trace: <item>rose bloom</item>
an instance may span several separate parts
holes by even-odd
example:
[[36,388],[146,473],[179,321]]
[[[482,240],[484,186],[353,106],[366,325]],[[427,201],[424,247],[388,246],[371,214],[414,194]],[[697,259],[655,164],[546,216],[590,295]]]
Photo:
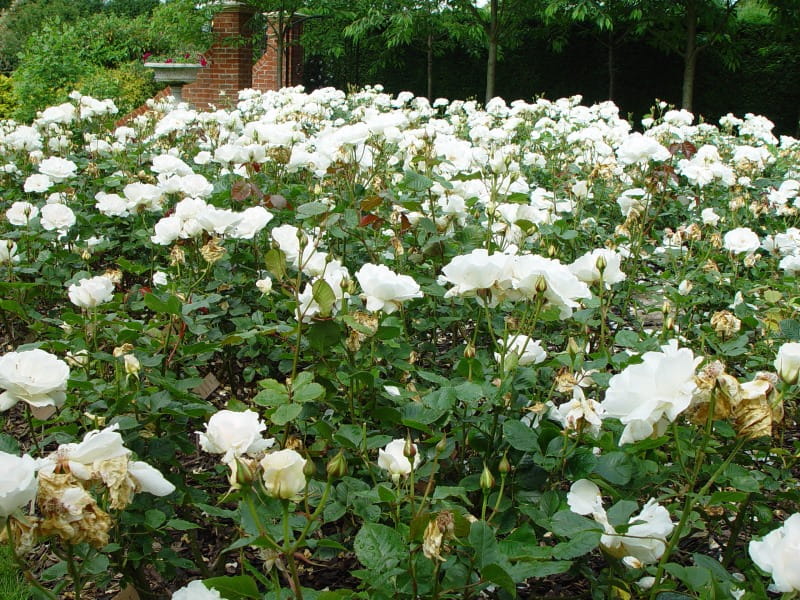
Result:
[[112,216],[125,217],[129,215],[128,204],[126,200],[117,194],[110,194],[100,191],[95,196],[95,208],[101,213],[107,216]]
[[261,433],[266,430],[266,426],[256,412],[249,410],[238,412],[227,410],[222,410],[211,416],[204,432],[197,432],[201,448],[207,452],[215,454],[224,454],[223,462],[228,462],[234,458],[246,454],[253,455],[266,450],[274,444],[274,438],[264,439]]
[[[393,481],[397,482],[401,476],[406,476],[410,474],[412,469],[411,463],[404,453],[406,444],[406,440],[402,439],[395,439],[387,444],[386,449],[379,449],[378,466],[383,469],[387,470]],[[414,454],[414,469],[416,469],[421,461],[416,444],[411,444]]]
[[0,357],[0,389],[6,389],[0,396],[0,412],[9,409],[19,401],[23,401],[34,407],[54,406],[60,407],[66,399],[66,386],[70,371],[67,364],[53,355],[40,349],[18,352],[10,352]]
[[789,276],[795,277],[800,275],[800,254],[796,255],[789,255],[782,258],[778,266]]
[[17,226],[24,226],[28,224],[30,220],[36,217],[39,213],[38,207],[28,202],[22,201],[17,201],[12,204],[10,208],[6,212],[6,218],[10,224]]
[[69,285],[68,292],[69,298],[72,303],[81,308],[92,308],[109,301],[113,299],[114,285],[108,277],[104,276],[97,276],[95,277],[82,279],[76,284]]
[[725,249],[732,253],[736,254],[754,252],[760,247],[761,243],[758,235],[749,228],[745,227],[741,227],[730,231],[725,234],[723,240],[723,245]]
[[660,435],[674,419],[690,405],[695,388],[695,369],[703,357],[695,358],[690,349],[679,349],[676,339],[664,345],[661,352],[645,352],[642,363],[630,365],[609,380],[609,386],[602,404],[608,416],[618,418],[625,426],[619,443],[623,444],[645,439],[655,433]]
[[577,278],[585,283],[603,282],[607,288],[626,279],[626,274],[621,271],[621,255],[613,250],[600,248],[585,254],[569,265],[569,269]]
[[777,372],[783,381],[790,385],[797,383],[800,376],[800,343],[796,342],[789,342],[783,344],[778,351],[774,366]]
[[412,277],[405,275],[399,275],[389,269],[384,265],[378,265],[367,263],[362,266],[355,275],[364,292],[367,310],[371,312],[383,311],[388,314],[395,312],[403,301],[415,298],[423,297],[420,287]]
[[268,277],[264,278],[256,281],[255,285],[259,291],[263,294],[268,294],[271,292],[273,285],[272,279]]
[[259,232],[273,219],[273,215],[263,207],[258,206],[248,208],[241,213],[240,220],[231,234],[233,238],[242,239],[252,239]]
[[61,204],[47,204],[42,208],[40,221],[43,228],[47,230],[54,230],[65,231],[75,224],[76,218],[73,212],[68,206]]
[[210,589],[205,586],[202,581],[196,580],[191,582],[186,586],[176,591],[172,596],[172,600],[224,600],[218,591],[214,589]]
[[[516,364],[520,366],[524,366],[541,363],[545,360],[547,356],[545,351],[541,348],[541,341],[533,339],[525,335],[519,334],[508,340],[498,339],[497,342],[498,346],[505,348],[505,359],[504,370],[511,366],[511,355],[516,355]],[[494,353],[495,360],[499,363],[502,357],[501,353]]]
[[268,495],[281,499],[292,499],[302,492],[306,486],[306,480],[304,472],[306,461],[300,454],[290,448],[268,454],[259,462],[263,470],[262,477]]
[[53,182],[46,174],[33,174],[27,177],[23,185],[23,190],[27,193],[42,193],[47,191],[52,186]]
[[601,537],[601,544],[611,555],[622,559],[627,566],[639,568],[644,564],[657,562],[665,551],[667,538],[671,533],[674,527],[668,511],[651,498],[638,514],[630,517],[628,524],[627,535],[618,534],[609,521],[602,503],[602,498],[598,486],[589,480],[584,479],[574,482],[567,496],[568,505],[573,512],[582,515],[591,515],[603,528],[605,532]]
[[505,254],[495,253],[490,255],[486,249],[475,249],[470,254],[456,256],[447,265],[443,267],[438,281],[440,285],[453,284],[452,288],[445,293],[444,297],[449,298],[454,296],[465,297],[473,297],[478,296],[480,292],[492,292],[487,304],[492,307],[504,299],[505,292],[511,287],[512,273],[512,257]]
[[58,157],[50,157],[43,160],[39,165],[39,172],[48,176],[52,181],[57,183],[62,182],[74,176],[77,169],[77,165],[69,160]]
[[0,480],[0,517],[7,517],[19,509],[30,503],[36,495],[37,488],[36,469],[36,462],[33,458],[26,454],[20,457],[15,455],[0,451],[0,469],[4,475]]
[[769,533],[759,541],[754,540],[749,543],[749,554],[756,565],[762,570],[772,576],[773,583],[770,587],[770,591],[777,592],[785,592],[800,591],[800,571],[797,560],[800,555],[800,513],[795,513],[788,518],[782,526]]

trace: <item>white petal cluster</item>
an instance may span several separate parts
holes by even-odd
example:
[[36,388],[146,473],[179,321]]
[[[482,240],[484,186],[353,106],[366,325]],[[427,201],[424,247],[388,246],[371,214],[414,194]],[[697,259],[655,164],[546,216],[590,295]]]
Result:
[[772,577],[773,583],[770,587],[770,591],[777,592],[793,592],[800,591],[800,571],[797,567],[797,560],[800,555],[800,513],[795,513],[788,518],[782,526],[770,532],[760,540],[754,540],[750,542],[748,548],[750,556],[757,566]]
[[571,510],[579,515],[590,515],[603,527],[604,533],[601,537],[601,545],[609,554],[622,559],[625,566],[636,567],[657,562],[665,551],[668,537],[674,528],[669,512],[652,498],[648,501],[638,514],[630,517],[626,534],[619,534],[609,521],[598,486],[585,478],[573,483],[567,496],[567,501]]
[[404,301],[416,298],[421,298],[423,294],[415,280],[411,276],[397,274],[384,265],[377,265],[368,263],[363,265],[355,275],[364,293],[367,310],[371,312],[383,311],[388,314],[395,312]]
[[47,352],[40,349],[24,351],[7,353],[0,357],[0,389],[6,390],[0,395],[0,411],[8,410],[18,402],[22,401],[34,407],[54,406],[59,407],[64,404],[66,397],[66,385],[71,371],[66,362]]
[[76,284],[70,285],[68,289],[68,295],[71,302],[78,307],[85,309],[94,308],[99,305],[113,300],[114,284],[108,277],[102,275],[89,278],[82,279]]
[[619,419],[625,426],[619,444],[634,442],[664,432],[668,424],[689,406],[696,384],[694,380],[695,370],[702,357],[695,358],[693,352],[686,348],[678,348],[676,339],[661,347],[661,352],[645,352],[640,363],[631,365],[610,379],[609,386],[602,404],[607,416]]

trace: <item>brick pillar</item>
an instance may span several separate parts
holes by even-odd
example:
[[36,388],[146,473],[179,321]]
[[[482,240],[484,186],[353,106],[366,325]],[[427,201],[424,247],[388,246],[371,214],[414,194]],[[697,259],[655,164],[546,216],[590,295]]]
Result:
[[[283,72],[283,85],[289,87],[302,84],[303,78],[303,49],[299,42],[303,29],[303,19],[300,15],[293,17],[291,25],[287,31],[284,49]],[[281,87],[278,77],[277,68],[277,51],[276,46],[271,39],[274,35],[273,28],[267,27],[267,48],[265,52],[252,68],[252,87],[260,91],[277,90]]]
[[[214,16],[212,27],[215,35],[215,43],[205,55],[209,63],[199,74],[195,82],[183,88],[183,98],[200,110],[208,109],[209,105],[218,106],[228,101],[236,102],[239,90],[252,87],[252,34],[250,24],[255,9],[232,1],[228,6]],[[220,96],[220,92],[225,92],[225,98]],[[243,37],[246,43],[242,43]]]

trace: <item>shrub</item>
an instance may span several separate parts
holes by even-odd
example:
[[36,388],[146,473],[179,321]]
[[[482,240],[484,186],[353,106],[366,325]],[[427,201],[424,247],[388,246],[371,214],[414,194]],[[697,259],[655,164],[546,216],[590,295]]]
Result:
[[152,74],[138,63],[129,63],[113,69],[96,68],[81,79],[76,85],[76,89],[83,94],[92,96],[96,98],[113,98],[121,114],[126,114],[139,106],[156,93],[158,88],[154,83]]
[[9,118],[12,114],[15,107],[15,104],[13,96],[13,86],[10,78],[4,75],[0,74],[0,118]]

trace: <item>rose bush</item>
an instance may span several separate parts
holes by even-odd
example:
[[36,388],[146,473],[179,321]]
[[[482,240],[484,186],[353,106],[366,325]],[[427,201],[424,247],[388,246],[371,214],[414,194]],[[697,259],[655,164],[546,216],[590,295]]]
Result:
[[[576,587],[600,597],[673,594],[766,597],[771,554],[742,552],[747,541],[775,530],[782,515],[799,510],[794,470],[799,314],[797,285],[800,142],[775,135],[764,118],[725,116],[717,125],[660,104],[635,128],[608,102],[586,106],[577,98],[511,102],[435,101],[369,88],[349,94],[330,89],[240,93],[229,109],[210,111],[155,100],[146,113],[115,124],[111,104],[78,95],[27,124],[0,121],[0,271],[0,402],[6,411],[0,447],[18,457],[24,449],[38,461],[41,494],[7,518],[18,557],[46,543],[65,561],[29,576],[55,597],[84,595],[89,584],[107,592],[121,578],[149,597],[167,597],[186,583],[238,597],[315,596],[316,571],[357,559],[340,598],[445,598]],[[577,509],[567,481],[590,489],[587,508]]]

